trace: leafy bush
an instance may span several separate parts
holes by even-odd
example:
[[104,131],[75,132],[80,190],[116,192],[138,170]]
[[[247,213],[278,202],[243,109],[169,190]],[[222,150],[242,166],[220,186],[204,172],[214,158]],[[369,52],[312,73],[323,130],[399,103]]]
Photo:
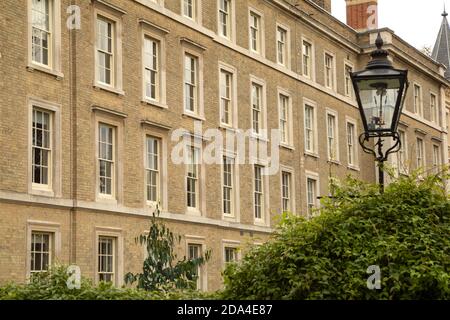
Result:
[[169,300],[200,299],[212,299],[213,296],[191,290],[178,290],[151,292],[134,288],[118,288],[109,283],[102,282],[94,286],[90,280],[82,278],[80,289],[68,289],[67,282],[69,277],[66,266],[56,265],[46,272],[38,273],[33,276],[28,284],[9,284],[0,288],[0,300],[160,300],[165,299]]
[[[441,176],[431,176],[420,182],[415,175],[408,178],[402,178],[388,186],[384,194],[379,194],[377,186],[369,185],[350,179],[342,186],[335,186],[334,198],[324,198],[319,216],[308,220],[292,215],[285,215],[272,239],[267,243],[250,251],[240,263],[229,265],[224,272],[225,286],[222,297],[226,299],[450,299],[450,202],[442,186]],[[374,265],[379,266],[381,271],[381,290],[371,290],[367,288],[368,267]]]
[[181,241],[181,236],[176,236],[163,222],[158,220],[160,211],[158,205],[152,216],[150,228],[148,234],[142,234],[135,240],[141,245],[146,245],[147,256],[143,264],[143,271],[137,274],[127,273],[125,277],[125,282],[131,284],[137,281],[137,287],[149,291],[170,291],[180,289],[194,290],[196,286],[197,274],[198,267],[207,262],[210,258],[210,251],[209,251],[195,259],[187,259],[185,256],[182,260],[178,260],[174,250],[175,243]]

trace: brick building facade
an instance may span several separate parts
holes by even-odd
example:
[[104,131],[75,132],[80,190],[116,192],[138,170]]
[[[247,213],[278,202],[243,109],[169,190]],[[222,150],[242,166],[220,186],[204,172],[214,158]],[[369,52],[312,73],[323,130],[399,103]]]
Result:
[[[177,249],[180,256],[193,256],[211,248],[212,258],[200,271],[199,288],[212,291],[221,287],[221,272],[226,261],[239,258],[238,248],[263,242],[270,236],[277,218],[283,210],[305,215],[318,205],[317,197],[329,195],[328,182],[330,175],[342,178],[350,174],[366,181],[376,182],[376,169],[372,157],[362,152],[357,140],[362,128],[348,72],[364,68],[377,35],[375,31],[358,32],[329,15],[331,1],[236,0],[2,0],[0,6],[0,146],[0,283],[12,280],[21,281],[55,261],[79,265],[83,275],[96,280],[110,280],[120,285],[126,272],[138,272],[142,266],[145,250],[135,243],[135,237],[148,229],[149,217],[158,201],[162,209],[161,217],[184,239]],[[404,145],[403,151],[389,160],[404,174],[419,166],[430,168],[448,162],[445,105],[445,90],[448,86],[442,66],[419,52],[388,29],[381,29],[381,33],[396,67],[409,69],[410,86],[400,126]],[[236,150],[224,147],[219,156],[225,163],[187,165],[174,163],[172,154],[180,144],[171,137],[182,128],[181,136],[190,138],[183,150],[190,157],[197,157],[210,142],[205,130],[215,129],[236,139],[241,135],[238,129],[251,130],[250,140],[271,147],[271,139],[262,130],[281,128],[283,133],[278,146],[280,170],[271,175],[260,174],[270,165],[270,158],[253,159],[254,163],[238,164]],[[203,126],[199,135],[194,129],[199,123]]]

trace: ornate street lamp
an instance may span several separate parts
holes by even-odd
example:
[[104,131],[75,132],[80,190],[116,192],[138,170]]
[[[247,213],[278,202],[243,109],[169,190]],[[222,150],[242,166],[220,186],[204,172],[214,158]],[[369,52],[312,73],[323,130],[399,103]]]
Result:
[[[380,191],[384,192],[384,179],[383,164],[387,159],[389,154],[400,151],[401,143],[397,129],[404,101],[408,87],[407,70],[400,70],[394,69],[391,62],[388,58],[389,53],[382,48],[383,41],[379,32],[375,43],[378,48],[371,53],[372,59],[362,71],[351,73],[351,77],[353,84],[359,109],[364,127],[364,131],[359,138],[359,142],[365,152],[374,155],[379,167],[379,177]],[[383,138],[391,137],[394,141],[394,145],[385,151],[383,149]],[[366,146],[370,138],[378,138],[373,150]]]

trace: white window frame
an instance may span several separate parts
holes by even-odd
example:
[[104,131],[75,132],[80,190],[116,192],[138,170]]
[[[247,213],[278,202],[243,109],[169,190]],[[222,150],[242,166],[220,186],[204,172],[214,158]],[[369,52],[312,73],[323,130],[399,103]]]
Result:
[[[112,260],[111,262],[112,266],[111,267],[112,271],[109,272],[105,270],[98,270],[98,274],[99,280],[100,282],[100,279],[101,275],[106,274],[110,275],[112,279],[111,283],[112,282],[114,285],[116,276],[117,269],[116,265],[117,259],[117,244],[116,246],[117,239],[114,237],[99,236],[97,246],[98,244],[98,255],[97,259],[100,260],[100,255],[105,256],[111,256]],[[104,240],[111,241],[111,255],[108,254],[104,252],[100,252],[100,242],[106,241]],[[100,269],[101,265],[97,262]]]
[[[336,91],[336,55],[330,51],[324,50],[323,60],[324,66],[324,87],[332,90]],[[331,86],[327,85],[327,78],[328,80],[327,73],[327,69],[326,65],[327,57],[331,57],[332,61],[331,60],[332,64],[330,70],[331,74],[330,77]]]
[[[94,87],[108,91],[120,95],[124,95],[123,86],[122,63],[122,20],[121,16],[126,12],[120,11],[115,7],[113,7],[102,2],[95,2],[94,11],[94,26],[93,39],[94,47],[93,45],[95,63],[94,80]],[[113,61],[111,75],[111,84],[102,83],[99,79],[98,68],[99,64],[98,57],[97,38],[98,28],[97,21],[99,17],[108,20],[113,23],[113,35],[112,39]]]
[[320,202],[317,198],[320,194],[320,182],[319,175],[318,173],[306,170],[305,173],[305,177],[306,203],[306,207],[307,217],[311,217],[311,213],[309,211],[309,206],[311,203],[309,202],[308,187],[308,180],[310,179],[315,181],[315,184],[316,188],[314,198],[316,199],[313,199],[314,203],[314,208],[319,208],[320,206]]
[[[422,137],[416,137],[416,166],[419,170],[419,168],[424,169],[426,166],[426,154],[424,138]],[[421,146],[419,146],[419,141],[421,141]]]
[[[61,144],[62,146],[61,127],[61,106],[58,104],[32,97],[28,97],[28,147],[28,193],[31,194],[52,197],[61,197],[62,193],[61,168],[62,158]],[[33,114],[33,110],[36,108],[51,114],[51,128],[52,132],[51,151],[52,155],[49,164],[49,172],[48,185],[36,184],[32,182],[32,164],[32,148],[33,132],[32,128]]]
[[[264,57],[265,55],[265,40],[264,21],[264,17],[263,13],[259,11],[252,7],[249,7],[248,12],[248,28],[249,44],[249,48],[250,52],[258,54]],[[257,35],[256,44],[257,48],[253,50],[252,39],[252,26],[251,22],[252,20],[252,16],[256,16],[258,17],[259,25],[257,31]]]
[[232,199],[231,204],[231,213],[226,215],[224,208],[223,190],[225,186],[224,177],[224,165],[222,162],[221,168],[221,191],[222,195],[221,199],[222,217],[224,220],[238,222],[240,219],[240,213],[239,215],[240,209],[240,200],[239,196],[240,192],[239,185],[239,166],[237,162],[237,156],[234,152],[223,150],[221,157],[222,161],[224,157],[231,159],[233,161],[231,165],[232,171],[232,177],[231,175],[232,183],[232,188],[231,195]]
[[31,267],[31,251],[32,235],[34,232],[41,233],[47,233],[51,235],[50,243],[52,247],[49,262],[50,267],[54,261],[58,261],[61,255],[61,227],[60,223],[51,222],[47,221],[31,220],[27,220],[26,227],[26,267],[26,278],[28,282],[32,274]]
[[241,245],[240,241],[224,239],[223,241],[222,239],[222,255],[223,253],[222,262],[222,267],[225,268],[228,262],[226,260],[226,249],[228,248],[236,250],[236,258],[235,262],[237,262],[241,260],[241,251],[240,249]]
[[[290,56],[291,47],[290,38],[290,28],[283,24],[277,22],[276,25],[276,60],[278,64],[287,68],[290,69],[291,65]],[[280,61],[279,56],[280,53],[278,43],[279,43],[278,32],[279,28],[280,29],[285,33],[284,48],[283,61]]]
[[[122,201],[123,175],[123,165],[121,160],[121,156],[123,148],[123,119],[117,119],[117,115],[110,113],[111,111],[107,109],[95,110],[95,115],[94,119],[95,127],[94,141],[95,145],[95,175],[93,183],[95,189],[96,201],[109,204],[117,204]],[[100,194],[100,182],[99,175],[100,177],[99,164],[99,127],[101,123],[114,128],[115,133],[114,134],[114,157],[115,161],[114,182],[113,189],[114,187],[114,196]]]
[[[195,245],[200,247],[201,251],[199,254],[204,256],[207,251],[205,237],[201,236],[191,235],[185,235],[185,240],[186,240],[185,244],[186,256],[189,260],[189,245]],[[208,281],[207,262],[201,266],[199,266],[199,277],[197,280],[197,289],[204,292],[208,290]]]
[[[436,93],[430,91],[430,121],[434,123],[439,125],[439,111],[437,94],[434,94]],[[433,110],[433,106],[432,102],[434,96],[434,103],[435,101],[434,108],[434,113]]]
[[[303,105],[304,127],[304,134],[305,138],[304,142],[305,146],[305,154],[312,155],[310,156],[318,157],[318,135],[317,114],[317,103],[313,101],[306,98],[304,98],[303,101]],[[312,125],[313,125],[313,150],[307,149],[306,130],[307,130],[306,125],[306,106],[312,107],[313,109],[313,115],[314,117]]]
[[[302,54],[301,59],[301,63],[302,69],[301,74],[306,78],[310,79],[311,81],[315,81],[315,76],[316,78],[315,71],[315,47],[314,42],[310,39],[303,36],[302,35],[301,50]],[[310,63],[309,74],[305,74],[304,61],[304,44],[305,42],[309,44],[311,49],[310,56],[309,55],[310,61],[309,59]]]
[[[98,190],[98,194],[100,198],[112,199],[116,199],[116,179],[117,179],[116,175],[117,155],[116,156],[117,140],[116,136],[117,134],[117,128],[106,123],[100,122],[97,129],[98,133],[97,147],[98,153],[97,160],[97,164],[99,175],[97,176],[99,189]],[[100,127],[104,126],[111,129],[111,133],[112,159],[100,158],[100,154],[99,145],[101,143],[100,138]],[[106,161],[111,163],[111,194],[101,193],[100,188],[100,182],[101,178],[100,173],[100,161]]]
[[[358,171],[360,170],[359,163],[358,134],[358,130],[357,121],[354,119],[347,116],[346,119],[346,140],[347,158],[348,168],[351,169]],[[350,163],[350,145],[348,142],[349,137],[349,133],[348,129],[349,124],[353,126],[353,130],[354,130],[352,138],[353,142],[352,147],[351,145],[353,152],[353,163]]]
[[[143,166],[142,169],[144,173],[146,169],[146,160],[147,152],[146,148],[147,144],[147,138],[152,137],[159,140],[159,167],[160,199],[158,204],[161,211],[167,210],[168,206],[168,199],[167,195],[168,181],[167,169],[168,163],[167,154],[168,156],[167,147],[167,129],[156,126],[149,122],[150,123],[143,123],[143,135],[142,140],[143,146],[142,150],[143,162],[142,161]],[[150,207],[152,209],[154,209],[157,203],[147,201],[147,184],[146,177],[144,177],[143,182],[143,203]]]
[[[252,190],[253,216],[254,224],[262,226],[268,226],[269,222],[269,186],[268,175],[264,174],[267,169],[267,164],[261,161],[254,161],[252,168]],[[261,201],[262,201],[261,208],[261,217],[257,218],[255,214],[256,212],[256,205],[255,201],[256,189],[256,177],[255,172],[256,174],[255,168],[260,166],[261,170],[261,182],[262,192],[257,193],[262,194]]]
[[[204,111],[204,100],[203,93],[204,95],[203,60],[203,54],[199,52],[198,47],[194,43],[186,39],[182,39],[183,47],[182,53],[183,91],[183,114],[194,119],[203,121],[205,120]],[[197,68],[196,73],[197,79],[196,84],[196,104],[193,111],[186,109],[186,98],[185,85],[186,81],[185,76],[185,60],[186,55],[196,58],[196,66]],[[200,50],[204,50],[204,48],[200,48]]]
[[281,202],[280,211],[283,212],[283,175],[284,173],[288,173],[290,175],[289,188],[289,203],[290,201],[289,207],[290,207],[288,211],[294,214],[296,214],[295,188],[295,170],[291,167],[290,167],[282,165],[280,167],[280,198]]
[[[437,173],[440,171],[442,163],[441,148],[442,147],[438,144],[434,143],[432,145],[433,151],[432,155],[433,167],[434,172]],[[437,149],[437,154],[436,152]]]
[[[141,37],[142,45],[142,101],[151,105],[163,108],[168,108],[167,103],[167,97],[166,93],[167,89],[166,78],[166,41],[165,37],[169,32],[169,31],[143,19],[139,19],[142,29],[142,39]],[[157,62],[158,66],[157,70],[159,87],[157,90],[157,95],[156,99],[152,99],[146,95],[146,91],[145,74],[146,70],[145,61],[145,43],[146,39],[150,39],[153,41],[157,42],[158,52]]]
[[[250,75],[250,98],[251,120],[250,127],[253,136],[263,138],[267,138],[267,131],[266,133],[267,125],[267,99],[266,82],[263,80],[252,75]],[[257,85],[257,86],[261,87],[260,116],[261,116],[259,124],[259,132],[255,132],[253,124],[254,123],[253,108],[253,85]]]
[[[397,154],[397,169],[399,174],[407,175],[408,171],[406,167],[408,160],[408,151],[407,134],[407,130],[405,129],[399,129],[398,132],[400,137],[401,143],[401,148]],[[402,133],[403,135],[403,140],[402,137]]]
[[[237,89],[237,75],[238,73],[236,68],[230,65],[223,62],[219,61],[219,104],[220,108],[219,119],[220,126],[228,128],[237,128],[238,124],[238,112]],[[222,79],[222,72],[230,73],[231,77],[230,94],[231,94],[230,103],[230,109],[231,123],[226,123],[222,121],[222,102],[221,104],[222,97],[221,93]]]
[[187,0],[181,0],[181,15],[186,18],[199,24],[202,24],[202,0],[192,0],[192,7],[193,5],[192,12],[193,17],[188,16],[185,11],[185,1]]
[[[186,137],[185,135],[184,139],[188,138],[184,143],[184,150],[183,148],[185,169],[184,178],[184,188],[185,202],[186,214],[196,216],[201,216],[205,209],[205,199],[204,195],[205,185],[205,165],[202,158],[202,141],[198,141],[198,139],[194,137]],[[188,173],[189,167],[188,148],[194,148],[198,150],[197,167],[197,178],[196,203],[196,207],[189,207],[187,203],[187,187]]]
[[234,43],[236,40],[236,27],[235,8],[235,4],[236,0],[226,0],[229,1],[229,7],[231,12],[228,12],[228,25],[227,29],[229,34],[226,37],[222,32],[222,27],[220,19],[221,13],[221,0],[217,0],[217,25],[218,35],[224,39],[226,39]]
[[[414,113],[420,116],[421,117],[423,117],[423,93],[422,86],[415,82],[414,81],[413,88],[413,99]],[[419,105],[417,105],[416,96],[416,88],[420,89],[419,90],[419,98],[418,96],[419,101]]]
[[[54,138],[54,130],[53,119],[54,115],[52,111],[45,110],[35,106],[33,108],[33,112],[32,119],[34,119],[34,112],[41,112],[43,115],[47,113],[49,120],[49,129],[47,130],[49,135],[49,146],[47,147],[34,145],[33,142],[31,146],[32,151],[31,151],[34,155],[34,149],[39,149],[48,152],[47,165],[47,178],[48,184],[32,182],[32,189],[41,189],[49,191],[53,190],[52,189],[53,162]],[[32,180],[34,176],[33,168],[35,164],[32,160]],[[33,136],[34,127],[31,127]],[[45,131],[42,127],[41,131],[43,132]],[[32,141],[36,139],[33,138]],[[38,130],[38,128],[35,129]]]
[[50,6],[50,18],[49,25],[51,36],[50,45],[48,53],[48,65],[47,65],[34,61],[32,55],[32,36],[33,32],[32,15],[32,0],[27,0],[27,7],[28,23],[27,30],[28,34],[27,41],[27,47],[28,51],[27,58],[28,62],[27,67],[29,71],[38,70],[53,75],[59,80],[65,77],[62,72],[61,43],[61,0],[49,0]]
[[[146,203],[151,207],[155,207],[160,203],[162,203],[162,184],[163,180],[162,175],[163,177],[162,168],[162,142],[160,138],[152,135],[146,135],[145,144],[146,157],[145,158],[145,170],[146,190],[145,188],[146,196]],[[148,147],[148,143],[150,139],[156,141],[157,147],[157,155],[156,153],[157,161],[157,170],[150,168],[148,161],[149,152]],[[148,175],[149,172],[155,172],[157,176],[156,181],[156,200],[149,200],[148,187],[149,186]]]
[[[293,137],[293,116],[292,99],[291,94],[288,90],[278,87],[277,90],[278,112],[279,125],[280,133],[280,146],[283,146],[292,149],[294,148]],[[287,141],[283,141],[283,138],[281,134],[282,130],[281,129],[282,113],[281,106],[282,108],[281,101],[281,96],[287,98],[286,115],[287,119],[285,119],[286,125],[287,137]]]
[[[339,121],[338,114],[336,111],[329,108],[326,108],[326,115],[325,119],[326,119],[327,141],[327,155],[328,161],[339,163],[340,161],[339,135]],[[334,158],[330,153],[330,149],[329,132],[329,122],[328,120],[329,116],[335,117],[334,118],[334,138],[333,136],[334,142],[334,147],[336,155]]]
[[[188,180],[194,180],[195,184],[195,192],[194,196],[195,206],[189,206],[187,199],[186,205],[188,210],[199,210],[200,204],[199,205],[200,193],[200,165],[199,161],[201,150],[196,147],[189,144],[186,148],[187,157],[186,168],[186,186]],[[194,166],[195,173],[194,177],[189,176],[190,169],[189,168],[190,165]],[[186,187],[186,198],[188,196],[188,191]]]
[[102,237],[115,238],[115,250],[114,277],[113,285],[117,287],[121,287],[124,283],[124,277],[123,273],[124,267],[124,247],[123,230],[119,228],[112,227],[108,227],[96,226],[94,234],[94,245],[95,247],[93,251],[95,260],[94,267],[94,280],[97,285],[99,282],[99,268],[98,261],[99,253],[98,248],[99,242],[99,238]]
[[344,94],[345,96],[350,98],[354,98],[354,93],[353,84],[350,75],[347,75],[347,68],[351,68],[351,72],[354,72],[354,64],[348,61],[345,61],[344,64]]

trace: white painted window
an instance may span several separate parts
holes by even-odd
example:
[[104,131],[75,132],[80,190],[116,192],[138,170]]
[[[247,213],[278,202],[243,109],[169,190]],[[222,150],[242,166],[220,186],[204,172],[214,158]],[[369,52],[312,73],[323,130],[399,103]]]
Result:
[[53,233],[32,231],[31,234],[31,246],[30,250],[31,258],[30,272],[31,274],[48,270],[52,263],[53,247],[52,243],[53,241]]
[[351,73],[353,72],[353,67],[347,64],[345,64],[344,85],[345,95],[349,97],[351,97],[352,96],[353,88],[351,77]]
[[52,20],[53,18],[53,0],[32,0],[31,16],[32,24],[32,38],[31,42],[32,56],[32,61],[35,63],[46,66],[51,67],[53,40],[53,32],[52,28],[53,24]]
[[145,98],[150,100],[159,101],[160,99],[159,95],[160,91],[160,61],[159,53],[160,51],[160,42],[147,36],[144,36],[144,76]]
[[259,134],[261,133],[263,119],[262,118],[262,94],[263,90],[262,86],[259,85],[255,83],[252,83],[252,128],[254,133]]
[[35,187],[37,186],[51,188],[52,176],[52,160],[53,136],[52,113],[43,110],[33,106],[32,117],[32,182]]
[[225,263],[235,262],[238,261],[238,249],[235,247],[225,247],[224,249],[224,253]]
[[407,171],[406,164],[407,166],[407,146],[406,135],[405,131],[401,130],[398,130],[401,147],[398,153],[397,154],[397,159],[398,173],[401,174],[405,174]]
[[[188,259],[191,260],[199,259],[202,255],[202,245],[198,244],[194,244],[190,243],[189,245],[188,243]],[[202,285],[203,281],[202,276],[202,271],[200,266],[199,266],[195,269],[196,283],[196,288],[194,288],[198,290],[202,289]]]
[[447,110],[445,114],[446,118],[446,124],[445,128],[446,126],[446,131],[449,131],[450,118],[450,114]]
[[277,26],[277,62],[282,65],[287,66],[288,61],[287,60],[287,51],[288,45],[287,43],[288,39],[287,30],[279,26]]
[[282,200],[282,211],[285,212],[292,212],[292,195],[291,197],[292,189],[291,191],[292,176],[290,172],[284,172],[283,170],[281,177],[281,181],[282,197],[281,202]]
[[196,0],[183,0],[183,15],[193,20],[197,19],[196,18]]
[[434,94],[430,94],[430,118],[432,122],[436,123],[440,122],[438,121],[439,119],[438,112],[436,95]]
[[232,7],[231,0],[219,0],[219,34],[224,37],[230,39],[231,39],[231,17],[232,11],[231,13]]
[[99,123],[98,142],[98,154],[99,176],[99,191],[100,195],[104,195],[114,197],[115,193],[115,136],[115,131],[114,127],[101,123]]
[[184,59],[184,77],[185,99],[184,105],[186,111],[193,113],[198,113],[198,58],[186,53]]
[[279,94],[279,120],[280,138],[280,142],[287,145],[292,145],[291,132],[291,124],[292,122],[290,117],[291,113],[290,106],[290,101],[289,96],[283,94]]
[[317,180],[311,177],[307,177],[307,201],[308,215],[311,216],[315,207],[317,207]]
[[422,89],[420,85],[414,84],[414,112],[419,115],[422,116],[423,116],[423,108],[422,93]]
[[264,200],[264,196],[265,198],[264,192],[265,192],[263,176],[263,167],[259,165],[255,165],[254,168],[254,216],[256,220],[263,220],[264,218],[264,210],[265,212],[264,205],[265,207]]
[[356,131],[356,127],[354,123],[348,122],[347,123],[347,146],[348,164],[351,166],[357,166],[357,145],[356,140],[357,142]]
[[116,238],[113,237],[99,236],[98,241],[98,279],[99,281],[115,283],[116,261]]
[[327,141],[328,159],[332,161],[335,160],[339,160],[338,153],[337,122],[337,116],[334,114],[327,113]]
[[154,137],[148,136],[146,139],[146,175],[147,197],[147,201],[152,202],[159,202],[161,199],[160,174],[160,140]]
[[425,160],[424,157],[425,153],[423,140],[421,138],[417,138],[416,143],[416,148],[417,164],[417,168],[424,168],[425,164]]
[[317,131],[315,108],[314,106],[307,104],[306,103],[304,107],[305,125],[305,150],[308,152],[313,153],[317,153],[316,137]]
[[440,146],[436,145],[433,145],[433,164],[434,172],[436,173],[440,170],[441,162],[441,157]]
[[199,166],[198,159],[199,149],[192,146],[187,146],[187,163],[186,186],[187,208],[194,208],[199,209]]
[[325,53],[325,59],[324,57],[325,65],[325,86],[328,88],[333,89],[334,87],[334,58],[331,54]]
[[96,43],[97,53],[97,78],[100,83],[110,86],[114,86],[114,75],[115,57],[114,52],[115,40],[114,42],[115,23],[112,21],[104,17],[99,15],[97,18],[97,39]]
[[262,39],[261,41],[262,33],[261,35],[262,29],[261,22],[261,18],[259,15],[252,11],[250,11],[249,19],[250,19],[249,27],[250,35],[250,49],[255,52],[261,53],[261,45]]
[[234,122],[233,115],[234,111],[233,102],[233,98],[232,94],[233,90],[233,74],[222,69],[220,71],[220,95],[221,117],[221,122],[229,126],[232,126]]
[[303,74],[305,77],[312,78],[312,50],[312,44],[304,40],[302,42],[302,54],[303,60],[302,58],[303,70]]
[[227,157],[223,157],[223,214],[229,216],[234,216],[234,200],[235,202],[234,195],[234,169],[233,171],[234,163],[234,159]]

